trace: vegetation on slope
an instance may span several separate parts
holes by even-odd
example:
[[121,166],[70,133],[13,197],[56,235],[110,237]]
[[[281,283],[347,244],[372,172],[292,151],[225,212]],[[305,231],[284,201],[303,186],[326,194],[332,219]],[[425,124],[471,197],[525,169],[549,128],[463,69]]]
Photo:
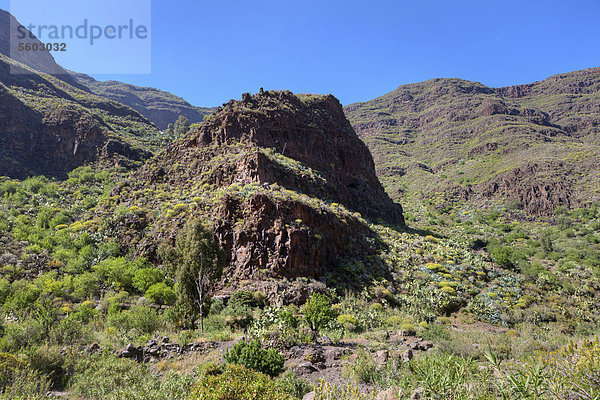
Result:
[[[500,209],[495,212],[468,211],[467,206],[438,213],[434,204],[407,206],[408,221],[415,229],[398,231],[386,226],[370,224],[381,242],[381,256],[393,276],[389,280],[381,278],[366,282],[361,291],[329,293],[338,317],[324,321],[319,330],[335,340],[366,338],[385,348],[395,348],[385,338],[385,332],[397,330],[413,332],[436,342],[436,355],[417,357],[409,369],[392,361],[383,369],[373,367],[367,356],[361,370],[348,371],[348,378],[408,395],[421,386],[431,395],[441,392],[458,396],[464,384],[478,385],[462,398],[491,398],[520,391],[551,393],[574,389],[572,384],[585,384],[588,390],[597,390],[581,370],[572,369],[559,388],[552,377],[570,366],[567,356],[589,363],[596,351],[593,344],[567,347],[569,339],[587,337],[598,329],[599,208],[562,210],[546,222],[513,222],[512,210]],[[148,291],[157,285],[174,291],[174,278],[159,264],[153,264],[129,252],[122,242],[121,229],[135,230],[135,222],[151,199],[161,199],[170,220],[187,214],[202,200],[177,207],[176,200],[194,199],[191,193],[136,191],[140,206],[127,209],[112,206],[111,188],[123,175],[80,167],[64,182],[52,182],[44,178],[31,178],[24,181],[4,180],[1,185],[2,279],[1,292],[3,319],[0,347],[28,366],[31,375],[7,377],[8,393],[16,393],[17,387],[38,388],[40,392],[53,385],[87,397],[118,398],[126,393],[135,398],[188,398],[190,385],[202,387],[202,373],[195,371],[193,362],[178,374],[166,372],[176,364],[171,364],[156,376],[142,364],[114,358],[81,355],[77,346],[99,343],[107,352],[130,343],[144,343],[148,338],[165,335],[187,342],[202,338],[230,339],[243,333],[264,341],[275,338],[286,346],[312,341],[308,310],[290,306],[264,308],[264,294],[222,304],[215,299],[205,323],[206,333],[185,329],[173,302],[160,300]],[[91,374],[104,368],[121,368],[130,377],[126,386],[110,380],[111,374]],[[497,368],[487,359],[495,354],[501,373],[483,380],[479,367]],[[541,383],[525,388],[515,379],[539,373]],[[359,260],[347,263],[341,275],[356,274],[364,267]],[[247,192],[232,185],[227,191],[234,196]],[[330,392],[338,390],[330,385],[320,385],[318,391]],[[526,360],[538,350],[538,365]],[[58,353],[65,345],[73,355]],[[228,385],[235,379],[222,375]],[[214,196],[205,186],[204,195]],[[447,378],[439,379],[442,370]]]
[[113,100],[130,107],[138,112],[149,120],[162,130],[166,129],[169,124],[175,122],[179,116],[184,116],[192,123],[200,123],[205,117],[213,112],[215,108],[206,108],[193,106],[183,99],[170,93],[153,88],[145,87],[140,87],[116,81],[97,81],[87,75],[72,73],[79,82],[89,88],[95,94]]
[[[66,392],[67,398],[154,399],[300,398],[313,389],[320,398],[363,399],[378,395],[405,399],[419,393],[425,398],[495,399],[500,398],[594,398],[599,392],[598,340],[591,337],[598,332],[600,276],[600,204],[572,210],[558,208],[544,220],[533,220],[517,207],[478,208],[466,201],[445,202],[442,196],[404,203],[408,228],[370,219],[321,195],[334,175],[255,143],[238,141],[191,146],[197,132],[170,146],[165,155],[152,159],[140,170],[77,168],[63,182],[35,176],[21,181],[4,178],[0,181],[0,352],[0,392],[7,398],[43,396],[49,390]],[[322,269],[302,269],[307,259],[293,265],[293,271],[280,267],[287,254],[271,252],[266,246],[275,231],[291,233],[272,242],[285,243],[294,231],[306,249],[339,247],[337,257],[323,258]],[[212,298],[203,298],[194,286],[198,263],[174,261],[203,258],[200,243],[226,245],[230,263],[222,280],[209,284]],[[329,348],[354,350],[338,354],[337,367],[320,368],[322,356],[316,351],[290,363],[298,349]],[[179,232],[190,220],[210,226],[202,242]],[[286,178],[287,185],[259,180],[264,166]],[[314,375],[302,373],[304,363],[326,375],[328,382],[317,382]],[[235,265],[233,256],[248,259],[264,250],[269,257]],[[152,349],[166,338],[179,352]],[[200,309],[204,317],[204,332],[193,327]],[[423,340],[434,342],[422,350]],[[416,344],[414,355],[406,346]]]
[[[138,163],[148,157],[151,151],[157,150],[163,143],[159,130],[146,119],[126,106],[91,94],[50,75],[36,72],[0,54],[0,93],[3,97],[2,118],[3,133],[1,137],[0,162],[4,174],[21,177],[30,174],[43,174],[62,177],[70,170],[84,163],[90,163],[116,155],[121,156],[125,164]],[[12,73],[9,69],[11,67],[23,70],[23,74]]]
[[366,142],[374,156],[379,176],[391,196],[396,199],[416,198],[427,199],[442,195],[449,202],[459,199],[468,199],[474,204],[489,204],[490,199],[502,203],[512,203],[535,215],[550,215],[557,206],[578,207],[599,200],[598,173],[599,138],[596,128],[600,81],[597,68],[555,76],[535,84],[495,89],[477,83],[454,79],[439,79],[403,86],[377,99],[347,106],[345,112],[359,135]]

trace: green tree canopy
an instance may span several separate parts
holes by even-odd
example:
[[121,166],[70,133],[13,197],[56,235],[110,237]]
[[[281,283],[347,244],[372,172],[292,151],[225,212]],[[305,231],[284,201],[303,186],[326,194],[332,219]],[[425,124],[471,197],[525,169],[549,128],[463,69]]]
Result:
[[212,231],[200,221],[190,221],[177,236],[175,248],[164,246],[160,249],[161,257],[175,272],[175,289],[180,305],[184,306],[190,314],[192,326],[198,315],[200,318],[201,330],[203,330],[203,320],[209,300],[212,287],[221,276],[224,265],[224,253],[220,248]]

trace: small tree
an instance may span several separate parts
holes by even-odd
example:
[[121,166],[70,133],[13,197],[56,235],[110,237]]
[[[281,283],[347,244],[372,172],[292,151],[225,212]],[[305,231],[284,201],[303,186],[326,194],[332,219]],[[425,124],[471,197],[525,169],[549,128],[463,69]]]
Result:
[[164,132],[166,136],[170,137],[173,136],[174,132],[174,127],[172,123],[169,123],[167,126],[167,127]]
[[224,254],[216,242],[213,232],[198,221],[194,221],[187,224],[177,237],[175,250],[176,266],[175,288],[180,301],[190,312],[194,322],[197,314],[200,318],[201,332],[204,327],[203,323],[206,306],[209,300],[209,293],[213,285],[221,276],[224,264]]
[[317,293],[314,293],[307,301],[303,307],[304,318],[312,331],[317,333],[322,329],[330,322],[336,318],[338,314],[337,311],[332,308],[331,300],[325,295]]
[[166,305],[170,305],[174,304],[176,299],[176,295],[172,288],[163,282],[159,282],[149,287],[144,296],[159,306]]
[[175,123],[174,127],[174,131],[176,135],[176,137],[181,137],[186,134],[189,130],[190,126],[189,121],[185,116],[182,115],[181,114]]

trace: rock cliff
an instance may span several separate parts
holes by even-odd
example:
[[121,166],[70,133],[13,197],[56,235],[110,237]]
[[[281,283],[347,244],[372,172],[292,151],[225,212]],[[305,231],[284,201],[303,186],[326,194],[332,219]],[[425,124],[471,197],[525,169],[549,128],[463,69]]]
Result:
[[[63,179],[69,171],[84,164],[102,161],[128,166],[147,158],[152,154],[142,145],[137,145],[126,136],[140,129],[146,132],[157,131],[153,125],[128,107],[87,93],[51,75],[35,71],[0,54],[0,175],[21,178],[31,175],[44,175]],[[13,73],[21,69],[23,74]]]
[[[179,228],[189,217],[202,218],[212,221],[218,239],[228,255],[228,268],[223,285],[249,281],[268,281],[271,277],[292,279],[305,277],[357,285],[373,276],[385,276],[386,272],[378,258],[379,246],[377,237],[370,229],[365,219],[378,219],[400,226],[404,224],[401,206],[391,201],[376,178],[372,159],[366,147],[358,138],[344,116],[341,105],[333,96],[295,95],[289,92],[270,91],[253,95],[244,95],[241,101],[230,101],[204,122],[198,130],[175,142],[162,153],[149,161],[136,173],[136,177],[115,189],[113,193],[125,207],[133,204],[150,209],[163,209],[167,213],[150,218],[147,237],[127,237],[126,242],[135,243],[138,252],[151,256],[159,240],[173,240]],[[143,188],[157,190],[169,201],[145,200],[134,203],[130,195]],[[131,220],[120,225],[125,231]]]

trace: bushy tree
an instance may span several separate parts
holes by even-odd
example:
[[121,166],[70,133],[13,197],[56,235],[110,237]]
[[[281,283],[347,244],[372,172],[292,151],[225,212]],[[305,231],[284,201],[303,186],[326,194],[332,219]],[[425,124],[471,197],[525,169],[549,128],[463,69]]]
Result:
[[206,399],[214,400],[218,399],[255,400],[290,400],[295,398],[287,394],[276,382],[263,373],[257,372],[240,365],[226,365],[222,371],[204,374],[197,385],[192,389],[189,400]]
[[174,132],[178,138],[186,134],[189,130],[190,126],[189,121],[185,116],[182,115],[181,114],[175,123],[174,128]]
[[134,288],[141,292],[146,292],[150,287],[163,281],[164,279],[164,273],[160,270],[156,268],[152,267],[148,267],[137,270],[134,275],[132,281]]
[[217,243],[212,230],[207,227],[200,221],[190,221],[178,235],[175,248],[163,245],[159,251],[163,260],[171,266],[171,270],[175,270],[175,287],[179,303],[189,310],[193,326],[196,316],[200,317],[201,330],[203,331],[205,311],[209,303],[209,293],[213,285],[221,276],[224,264],[224,255]]
[[145,293],[145,297],[147,298],[156,304],[161,305],[173,305],[176,299],[176,294],[173,289],[163,282],[159,282],[149,287]]
[[317,293],[314,293],[308,300],[303,307],[304,318],[307,323],[313,332],[317,332],[317,333],[338,316],[338,312],[332,308],[331,300],[325,295]]
[[173,136],[174,132],[174,128],[172,123],[169,123],[167,127],[164,132],[166,136],[167,135],[169,137]]

